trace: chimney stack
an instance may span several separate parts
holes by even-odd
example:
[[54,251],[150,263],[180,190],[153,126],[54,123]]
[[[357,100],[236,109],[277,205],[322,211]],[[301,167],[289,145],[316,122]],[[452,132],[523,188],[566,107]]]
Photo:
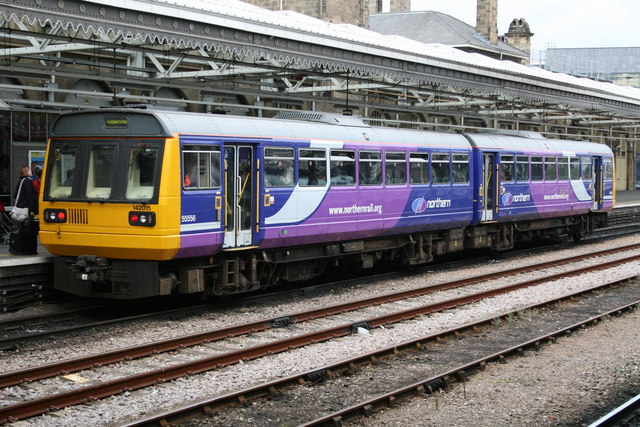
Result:
[[498,40],[497,15],[498,0],[477,0],[476,31],[485,37],[493,44],[497,44]]

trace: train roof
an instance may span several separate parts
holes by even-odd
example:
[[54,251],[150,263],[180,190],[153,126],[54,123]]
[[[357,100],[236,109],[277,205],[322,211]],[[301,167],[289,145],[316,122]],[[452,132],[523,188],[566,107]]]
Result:
[[466,135],[472,145],[486,151],[509,151],[529,153],[542,153],[557,152],[611,155],[612,153],[609,147],[603,144],[586,141],[548,139],[536,132],[529,132],[502,130],[490,130],[488,131]]
[[59,116],[51,131],[51,137],[171,137],[176,134],[223,136],[231,138],[253,138],[258,139],[356,142],[376,144],[402,144],[435,148],[470,150],[472,146],[491,151],[553,152],[581,152],[593,154],[612,154],[607,145],[589,142],[545,139],[541,134],[533,132],[501,131],[489,131],[471,134],[463,134],[392,128],[371,127],[357,117],[317,112],[287,112],[273,118],[265,118],[130,108],[108,108],[66,113]]
[[405,144],[470,150],[471,146],[464,136],[460,134],[440,132],[420,132],[415,130],[405,129],[372,127],[364,123],[360,118],[333,114],[304,112],[282,115],[278,118],[258,118],[252,117],[125,108],[119,109],[104,109],[65,113],[58,117],[51,131],[51,137],[106,137],[111,136],[170,137],[175,134],[205,135],[279,140],[288,139],[394,144]]

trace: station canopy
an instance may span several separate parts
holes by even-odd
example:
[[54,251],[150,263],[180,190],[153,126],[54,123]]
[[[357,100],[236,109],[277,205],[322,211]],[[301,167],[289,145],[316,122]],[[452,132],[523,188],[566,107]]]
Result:
[[[78,77],[103,79],[123,92],[137,87],[144,98],[154,100],[154,93],[148,88],[169,87],[184,91],[197,90],[204,94],[202,100],[185,102],[206,103],[206,91],[218,100],[223,92],[278,100],[288,105],[305,102],[344,103],[364,111],[375,107],[392,111],[438,113],[449,110],[484,117],[523,117],[542,121],[549,117],[574,120],[586,126],[610,123],[618,125],[634,123],[640,113],[640,90],[557,73],[462,51],[440,44],[425,44],[399,36],[384,35],[348,24],[335,24],[290,11],[274,12],[235,0],[14,0],[0,4],[3,39],[0,72],[5,76],[20,73],[27,78],[43,80],[42,88],[35,84],[28,89],[56,92],[51,78]],[[77,63],[89,69],[75,74],[69,69]],[[12,85],[0,84],[0,91],[12,89]],[[128,94],[114,91],[113,96],[125,98]]]

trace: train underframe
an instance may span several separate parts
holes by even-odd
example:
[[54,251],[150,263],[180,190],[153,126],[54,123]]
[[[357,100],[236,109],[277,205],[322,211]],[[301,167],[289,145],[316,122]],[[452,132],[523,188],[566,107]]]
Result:
[[387,236],[369,239],[317,245],[260,250],[224,252],[214,257],[177,260],[164,262],[110,259],[87,256],[56,258],[54,266],[54,285],[56,289],[82,296],[128,299],[177,294],[199,294],[209,296],[217,296],[251,292],[287,283],[309,280],[322,274],[328,269],[346,268],[352,271],[372,268],[382,262],[401,262],[409,266],[431,262],[437,256],[472,249],[486,248],[497,251],[512,249],[517,242],[530,241],[568,236],[577,240],[606,225],[607,213],[590,213],[581,215],[507,223],[492,223],[457,229]]

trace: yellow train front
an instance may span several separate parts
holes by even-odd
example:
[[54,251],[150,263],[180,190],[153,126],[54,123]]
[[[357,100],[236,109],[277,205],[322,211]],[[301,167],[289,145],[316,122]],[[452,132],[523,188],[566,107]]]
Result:
[[172,275],[163,275],[160,263],[173,259],[180,250],[180,186],[174,184],[180,181],[179,141],[153,115],[134,112],[114,111],[78,113],[60,116],[52,130],[48,148],[40,204],[41,222],[40,241],[55,257],[54,288],[78,295],[89,296],[106,296],[126,299],[171,293],[180,280]]

